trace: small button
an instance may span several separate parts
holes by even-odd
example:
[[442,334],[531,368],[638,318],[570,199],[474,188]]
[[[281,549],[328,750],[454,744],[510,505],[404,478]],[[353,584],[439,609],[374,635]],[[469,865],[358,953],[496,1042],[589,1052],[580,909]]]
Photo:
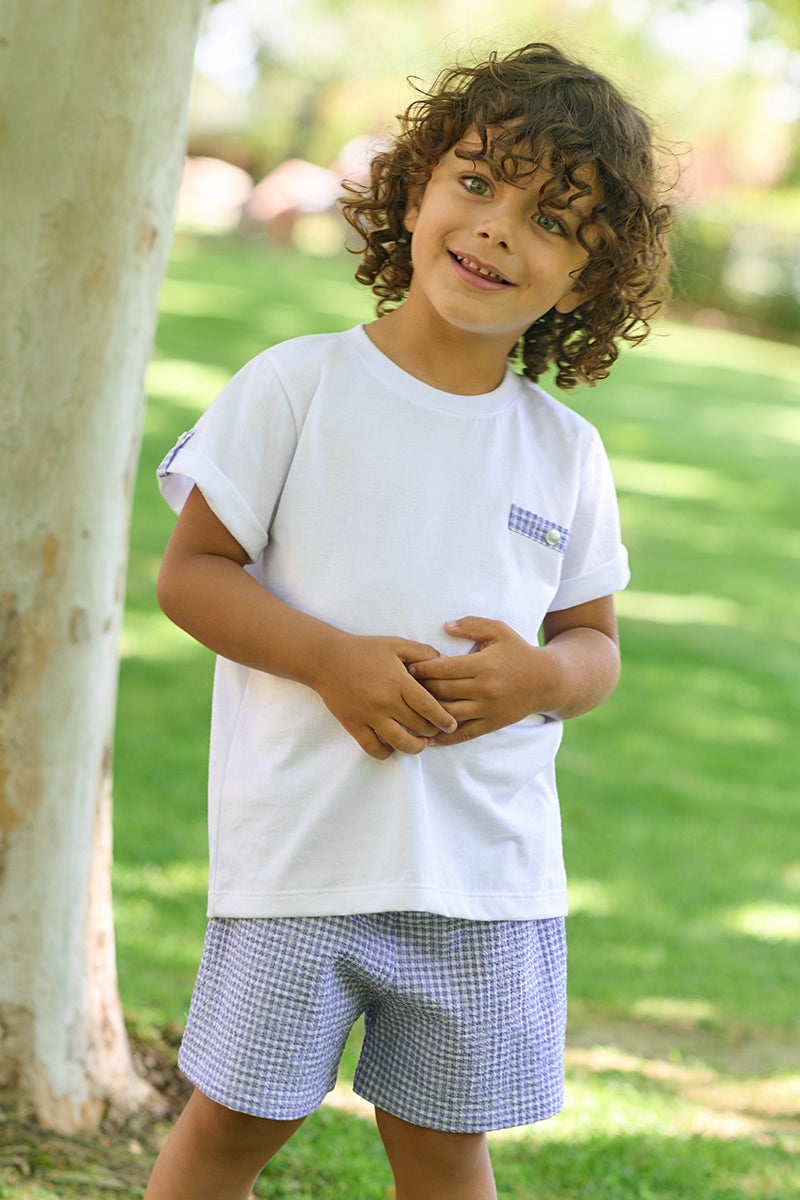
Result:
[[561,541],[562,536],[559,530],[550,527],[544,535],[544,539],[547,544],[551,546],[557,546]]

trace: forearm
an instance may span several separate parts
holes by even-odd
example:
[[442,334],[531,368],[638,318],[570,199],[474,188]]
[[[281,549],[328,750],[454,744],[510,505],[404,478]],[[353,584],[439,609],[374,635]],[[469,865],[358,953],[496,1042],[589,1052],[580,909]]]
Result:
[[235,662],[313,687],[318,673],[324,666],[334,644],[346,636],[334,627],[286,604],[264,588],[235,562],[225,557],[209,553],[176,562],[166,560],[159,577],[158,598],[161,608],[172,621],[214,652]]
[[537,662],[536,677],[533,686],[543,703],[539,710],[559,719],[570,719],[581,715],[600,705],[613,691],[618,681],[620,672],[620,656],[617,641],[598,629],[578,627],[565,630],[556,635],[544,647],[533,650]]
[[456,733],[436,736],[436,745],[454,745],[518,722],[538,712],[560,719],[576,717],[600,704],[612,691],[619,676],[619,655],[612,597],[608,596],[582,605],[548,614],[544,622],[545,646],[530,643],[503,622],[471,616],[444,625],[451,636],[473,642],[471,652],[412,665],[410,671],[459,723]]
[[316,692],[334,717],[371,757],[384,759],[396,749],[415,754],[427,746],[431,735],[455,728],[455,721],[411,676],[406,665],[439,656],[434,647],[395,636],[371,636],[348,633],[282,602],[244,570],[248,555],[208,505],[196,487],[186,501],[166,548],[158,583],[158,600],[166,615],[203,644],[224,657],[254,669],[306,685]]

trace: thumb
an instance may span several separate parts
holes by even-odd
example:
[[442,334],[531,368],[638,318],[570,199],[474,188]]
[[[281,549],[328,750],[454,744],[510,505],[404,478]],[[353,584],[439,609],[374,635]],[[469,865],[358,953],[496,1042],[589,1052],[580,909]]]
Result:
[[493,620],[472,616],[468,616],[458,620],[445,622],[445,629],[450,636],[467,639],[483,643],[494,640],[497,636],[499,622]]

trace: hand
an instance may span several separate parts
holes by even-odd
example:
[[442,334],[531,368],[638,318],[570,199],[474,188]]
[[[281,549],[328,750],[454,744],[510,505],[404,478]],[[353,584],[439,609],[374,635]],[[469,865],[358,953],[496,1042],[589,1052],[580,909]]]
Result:
[[450,733],[440,733],[429,740],[432,745],[454,745],[513,724],[543,707],[551,693],[553,662],[547,650],[532,645],[503,622],[467,616],[459,621],[446,623],[445,628],[450,635],[476,642],[476,649],[464,655],[437,658],[411,664],[409,670],[458,722],[457,731]]
[[377,759],[387,759],[395,749],[411,754],[420,753],[439,732],[456,730],[457,722],[421,683],[414,680],[407,668],[408,663],[424,664],[440,657],[435,647],[398,638],[350,635],[337,631],[317,677],[312,685],[330,711],[367,754]]

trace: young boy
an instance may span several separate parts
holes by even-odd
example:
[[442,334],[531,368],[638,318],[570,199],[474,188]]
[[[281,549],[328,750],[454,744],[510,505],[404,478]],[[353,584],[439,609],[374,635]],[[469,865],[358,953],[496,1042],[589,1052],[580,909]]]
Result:
[[370,185],[350,189],[343,211],[367,244],[357,276],[380,296],[378,320],[341,334],[304,337],[266,351],[243,369],[158,469],[164,495],[180,514],[163,562],[158,595],[166,614],[217,653],[210,758],[210,924],[179,1062],[197,1089],[156,1163],[146,1200],[245,1200],[258,1173],[332,1087],[347,1034],[363,1012],[366,1037],[353,1085],[374,1107],[400,1200],[485,1200],[496,1195],[484,1132],[547,1118],[561,1108],[565,1017],[565,882],[553,765],[564,721],[599,705],[616,686],[619,662],[612,594],[629,580],[609,467],[596,430],[534,383],[550,363],[561,387],[605,377],[623,339],[643,338],[664,264],[668,209],[658,200],[648,125],[608,82],[547,45],[530,45],[502,59],[447,72],[407,112],[394,146],[374,160]]

